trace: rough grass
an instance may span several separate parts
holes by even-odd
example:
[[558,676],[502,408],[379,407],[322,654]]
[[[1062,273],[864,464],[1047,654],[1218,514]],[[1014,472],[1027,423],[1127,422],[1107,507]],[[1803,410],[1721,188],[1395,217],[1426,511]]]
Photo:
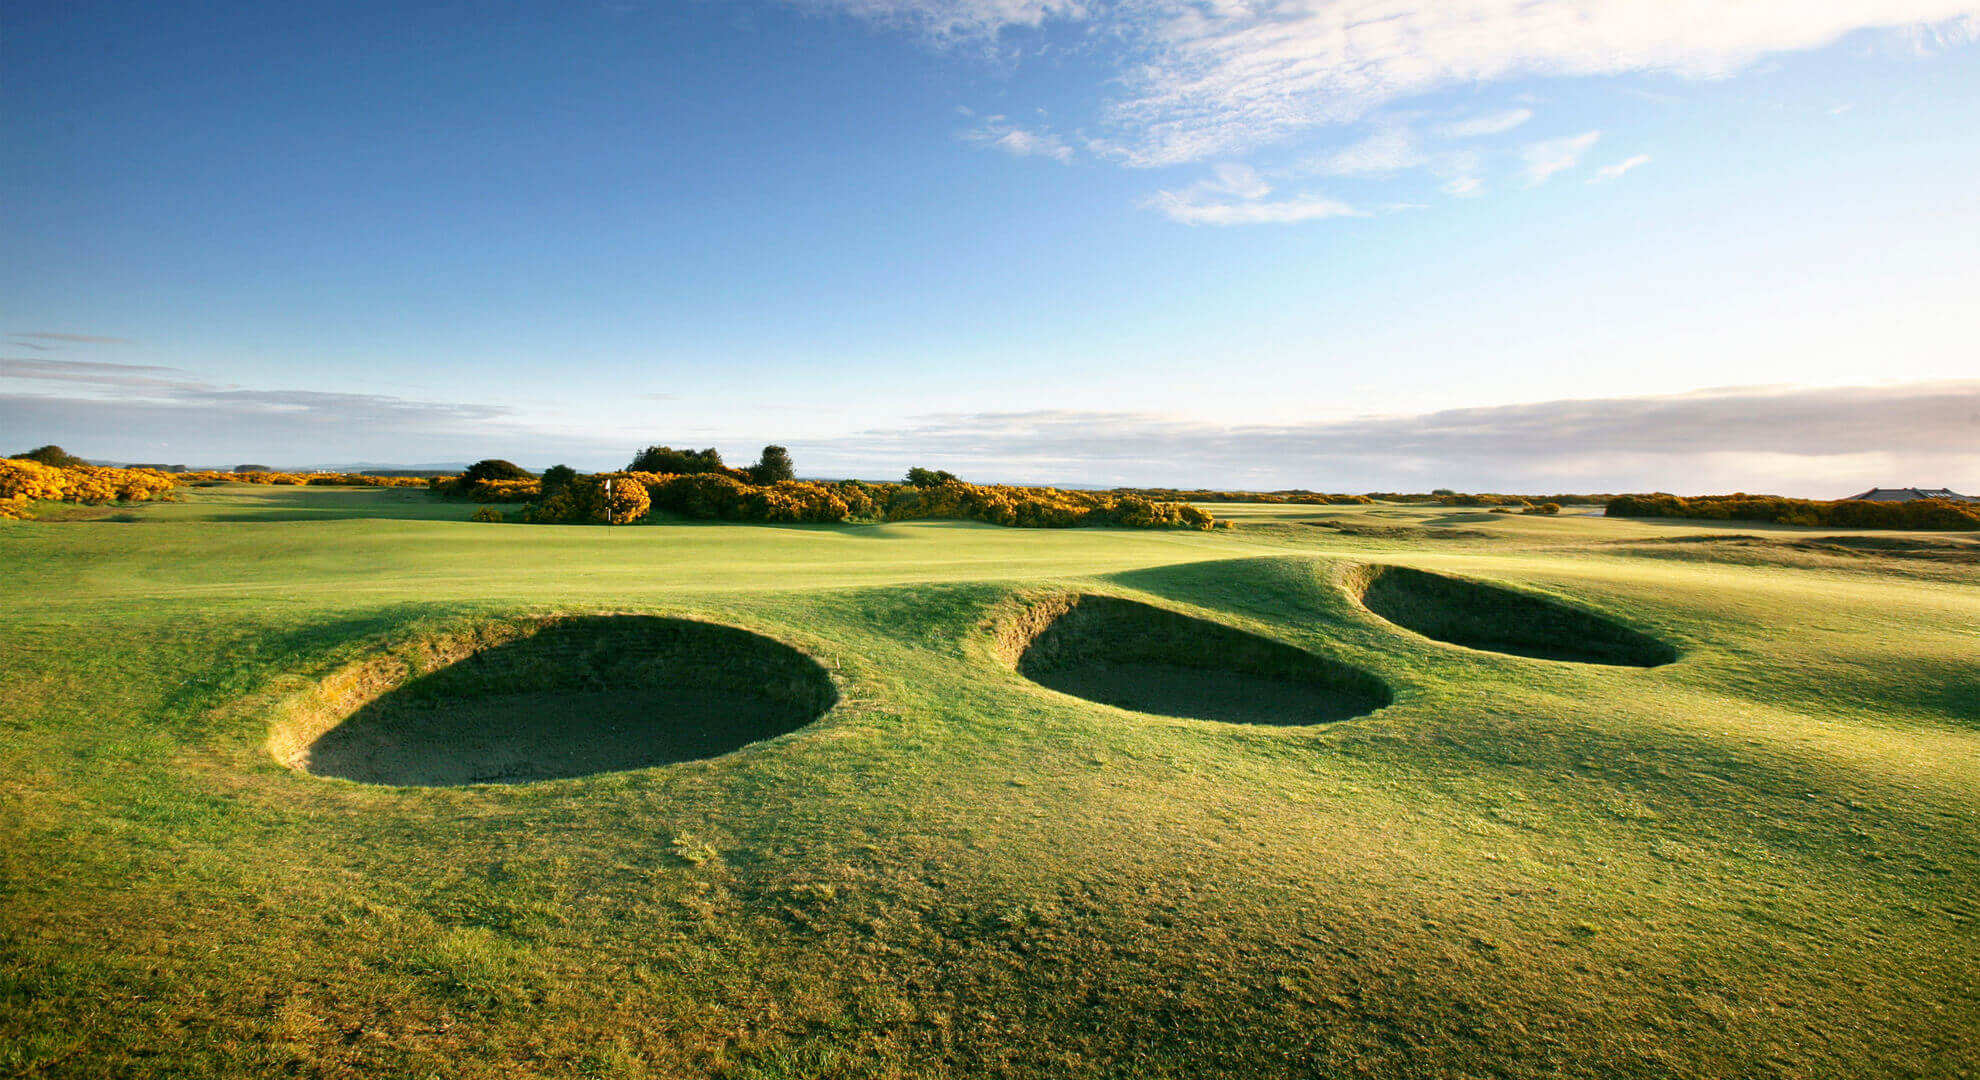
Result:
[[[300,489],[250,501],[216,488],[125,522],[0,523],[0,1073],[45,1076],[1195,1077],[1200,1076],[1956,1077],[1980,1068],[1980,680],[1974,653],[1980,586],[1956,563],[1931,580],[1832,567],[1649,557],[1613,542],[1711,530],[1570,516],[1442,522],[1440,509],[1319,508],[1327,519],[1410,531],[1352,533],[1263,507],[1229,534],[1029,533],[980,527],[528,529],[429,519],[398,495]],[[530,616],[606,612],[707,619],[784,641],[833,668],[843,699],[816,724],[715,759],[530,784],[407,789],[329,781],[284,769],[265,749],[282,702],[377,656]],[[1395,702],[1371,716],[1318,728],[1132,718],[1030,683],[999,654],[999,621],[1039,595],[1113,594],[1241,629],[1366,670],[1394,688]],[[1600,613],[1680,648],[1683,661],[1655,668],[1552,663],[1446,646],[1397,629],[1355,599],[1354,568],[1373,561],[1494,582]]]

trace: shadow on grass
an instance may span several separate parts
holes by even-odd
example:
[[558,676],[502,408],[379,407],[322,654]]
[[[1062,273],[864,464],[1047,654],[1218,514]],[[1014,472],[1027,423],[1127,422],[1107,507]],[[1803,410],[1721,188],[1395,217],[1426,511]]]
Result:
[[379,784],[421,786],[526,782],[648,767],[717,756],[798,729],[820,716],[838,700],[830,678],[814,660],[786,645],[744,630],[690,620],[642,616],[579,616],[550,621],[526,636],[492,646],[386,691],[315,737],[297,764],[314,774]]
[[1123,598],[1075,594],[1035,604],[1000,633],[1000,649],[1020,674],[1049,689],[1131,711],[1231,723],[1281,726],[1327,724],[1370,713],[1394,700],[1388,685],[1368,672],[1260,635]]
[[1478,650],[1549,660],[1652,668],[1675,661],[1679,654],[1672,646],[1607,618],[1546,598],[1492,585],[1399,566],[1371,566],[1359,599],[1371,612],[1396,625],[1433,639]]

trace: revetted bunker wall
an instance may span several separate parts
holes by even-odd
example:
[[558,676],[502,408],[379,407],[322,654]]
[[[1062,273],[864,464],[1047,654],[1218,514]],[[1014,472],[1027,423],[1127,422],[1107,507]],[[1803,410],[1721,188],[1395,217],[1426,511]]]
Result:
[[[299,770],[372,782],[419,785],[540,779],[640,767],[711,756],[803,726],[834,706],[838,694],[828,674],[813,659],[782,643],[742,629],[685,619],[630,615],[566,616],[508,624],[412,646],[345,668],[288,702],[271,727],[268,750],[279,762]],[[471,760],[499,753],[506,764]]]
[[[1224,679],[1222,684],[1184,679],[1171,683],[1185,703],[1173,710],[1143,701],[1122,706],[1138,710],[1249,723],[1309,723],[1336,720],[1373,711],[1392,702],[1394,694],[1386,683],[1367,671],[1247,631],[1119,597],[1075,593],[1032,604],[1000,627],[997,648],[1002,658],[1024,676],[1043,685],[1079,696],[1094,697],[1079,688],[1077,674],[1112,667],[1200,673],[1204,680]],[[1260,708],[1220,708],[1213,714],[1190,706],[1189,699],[1201,700],[1206,689],[1215,695],[1253,699]]]
[[1652,667],[1676,661],[1679,654],[1674,647],[1606,617],[1546,598],[1476,581],[1399,566],[1369,566],[1357,581],[1360,600],[1367,609],[1388,621],[1429,638],[1480,650],[1544,659],[1601,664]]

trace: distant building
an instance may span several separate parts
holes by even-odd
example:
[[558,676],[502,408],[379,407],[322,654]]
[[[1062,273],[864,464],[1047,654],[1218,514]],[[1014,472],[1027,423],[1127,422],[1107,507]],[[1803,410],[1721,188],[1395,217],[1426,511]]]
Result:
[[1847,497],[1848,501],[1904,502],[1927,499],[1961,503],[1980,502],[1980,497],[1962,495],[1947,489],[1898,488],[1894,489],[1873,488],[1865,492]]

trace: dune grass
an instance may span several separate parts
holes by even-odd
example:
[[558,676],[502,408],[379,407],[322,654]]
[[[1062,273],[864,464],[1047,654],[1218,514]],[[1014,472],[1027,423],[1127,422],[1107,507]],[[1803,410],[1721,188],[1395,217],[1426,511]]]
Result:
[[[1027,531],[958,524],[785,528],[670,523],[622,529],[469,524],[466,508],[396,491],[225,488],[91,520],[0,523],[0,1075],[650,1077],[1967,1076],[1980,1063],[1980,570],[1964,564],[1798,548],[1821,531],[1737,528],[1758,543],[1668,557],[1663,537],[1716,535],[1707,527],[1571,516],[1553,520],[1411,507],[1232,508],[1232,532]],[[696,618],[742,628],[808,652],[833,675],[839,703],[814,724],[718,758],[525,784],[396,789],[292,772],[267,752],[272,722],[331,675],[396,649],[466,647],[541,615],[605,612]],[[1314,728],[1235,725],[1128,713],[1031,683],[1000,652],[999,631],[1043,598],[1073,592],[1126,598],[1254,633],[1373,674],[1395,697],[1372,715]],[[1681,655],[1655,669],[1567,663],[1469,649],[1399,630],[1356,599],[1366,563],[1403,565],[1548,596],[1656,637]]]

